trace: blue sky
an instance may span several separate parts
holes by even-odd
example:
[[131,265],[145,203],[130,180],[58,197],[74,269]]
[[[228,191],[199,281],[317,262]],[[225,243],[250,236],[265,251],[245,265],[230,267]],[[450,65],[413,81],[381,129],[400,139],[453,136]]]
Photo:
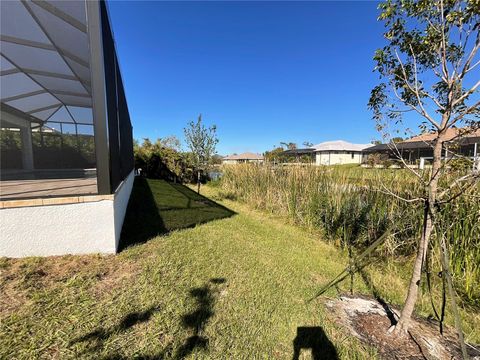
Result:
[[217,148],[220,154],[249,151],[262,152],[270,149],[281,141],[301,144],[305,141],[316,143],[328,140],[342,139],[353,142],[364,143],[378,138],[367,104],[370,91],[379,78],[372,70],[374,65],[372,59],[375,49],[383,45],[382,35],[383,25],[376,21],[378,13],[375,2],[362,1],[312,2],[165,2],[111,1],[109,7],[135,136],[138,140],[145,137],[154,138],[175,135],[182,139],[185,125],[202,113],[206,124],[217,124],[220,143]]

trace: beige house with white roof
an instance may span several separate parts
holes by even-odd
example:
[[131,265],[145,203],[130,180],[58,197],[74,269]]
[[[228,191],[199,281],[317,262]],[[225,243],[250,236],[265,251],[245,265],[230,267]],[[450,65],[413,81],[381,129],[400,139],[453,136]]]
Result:
[[352,164],[360,164],[362,160],[362,151],[367,148],[373,146],[372,144],[355,144],[340,140],[329,141],[318,144],[314,146],[315,160],[315,165],[329,165]]
[[222,164],[229,165],[233,164],[246,163],[263,163],[265,158],[261,155],[256,153],[246,152],[247,153],[235,154],[227,156],[222,159]]

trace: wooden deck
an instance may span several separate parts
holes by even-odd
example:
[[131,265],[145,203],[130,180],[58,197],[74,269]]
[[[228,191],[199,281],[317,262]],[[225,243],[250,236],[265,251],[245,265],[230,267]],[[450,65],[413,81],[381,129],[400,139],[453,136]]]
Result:
[[39,198],[64,197],[97,194],[97,181],[96,177],[81,177],[83,178],[53,179],[17,180],[4,180],[0,181],[0,200],[31,199]]

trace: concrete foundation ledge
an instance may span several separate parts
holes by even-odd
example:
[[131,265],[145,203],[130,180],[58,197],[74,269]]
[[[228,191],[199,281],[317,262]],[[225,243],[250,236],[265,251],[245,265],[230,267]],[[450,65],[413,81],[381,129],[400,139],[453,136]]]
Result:
[[100,195],[57,198],[4,201],[0,202],[0,256],[13,257],[63,255],[67,254],[116,253],[125,214],[133,184],[134,176],[133,170],[112,195]]
[[46,198],[13,200],[8,200],[0,201],[0,209],[22,207],[43,206],[80,203],[95,202],[105,200],[114,200],[114,195],[113,194],[109,195],[89,195],[81,196],[59,197]]

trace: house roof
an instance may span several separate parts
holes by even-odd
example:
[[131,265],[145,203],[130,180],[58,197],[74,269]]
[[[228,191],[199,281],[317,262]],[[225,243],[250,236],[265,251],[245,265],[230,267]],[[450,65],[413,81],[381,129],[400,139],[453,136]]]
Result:
[[372,152],[388,150],[390,148],[390,144],[385,144],[381,143],[383,144],[377,144],[367,148],[362,151],[368,152]]
[[286,150],[282,153],[285,155],[301,155],[310,154],[314,152],[316,150],[313,148],[303,148],[299,149],[292,149]]
[[351,143],[341,140],[331,141],[323,142],[313,146],[315,152],[328,151],[361,151],[367,148],[372,146],[372,144],[355,144]]
[[[464,133],[468,132],[468,128],[450,128],[446,130],[445,141],[450,141],[460,137],[464,138],[471,137],[480,137],[480,128],[467,134]],[[424,134],[418,135],[404,141],[402,143],[417,142],[428,142],[434,140],[435,136],[436,136],[436,132],[432,132]]]
[[[366,152],[371,152],[393,150],[395,147],[400,150],[407,150],[427,148],[432,148],[432,141],[435,137],[435,132],[432,133],[422,134],[395,144],[379,144],[365,149]],[[462,145],[468,145],[480,142],[480,129],[479,129],[468,134],[462,134],[466,129],[451,128],[446,131],[446,142],[450,141],[458,143]]]
[[245,153],[237,154],[226,156],[222,159],[225,160],[262,160],[265,158],[261,155],[256,153],[246,152]]

